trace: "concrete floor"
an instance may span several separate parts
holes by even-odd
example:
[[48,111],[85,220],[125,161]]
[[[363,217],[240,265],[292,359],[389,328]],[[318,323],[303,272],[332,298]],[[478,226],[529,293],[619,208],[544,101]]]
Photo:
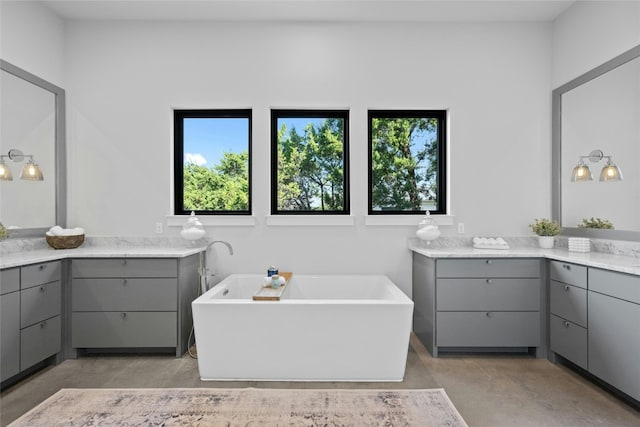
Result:
[[64,362],[56,366],[47,368],[3,391],[0,396],[0,425],[5,426],[61,388],[141,388],[204,387],[222,388],[241,387],[285,388],[371,388],[376,389],[399,388],[443,388],[470,427],[526,426],[581,426],[640,426],[640,411],[566,367],[524,355],[463,355],[432,358],[416,337],[412,336],[404,382],[397,383],[300,383],[278,382],[203,382],[198,379],[197,361],[187,355],[179,359],[169,356],[90,356]]

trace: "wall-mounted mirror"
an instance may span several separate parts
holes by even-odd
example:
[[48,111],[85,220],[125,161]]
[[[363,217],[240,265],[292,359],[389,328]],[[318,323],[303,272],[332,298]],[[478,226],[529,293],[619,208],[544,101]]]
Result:
[[[9,237],[42,236],[47,229],[56,224],[66,226],[65,131],[65,90],[3,60],[0,60],[0,121],[2,125],[0,131],[0,154],[5,165],[13,176],[13,180],[0,180],[0,221],[9,231]],[[31,155],[43,173],[43,180],[25,180],[20,177],[22,170]],[[16,150],[24,154],[25,158],[15,157]]]
[[[591,237],[630,240],[640,240],[640,45],[569,82],[553,91],[553,218],[560,223],[565,234]],[[593,181],[571,182],[572,171],[579,162],[581,156],[588,156],[593,150],[601,150],[605,156],[612,156],[612,160],[622,171],[623,181],[600,182],[599,178],[602,168],[608,163],[606,158],[599,161],[583,160],[593,174]],[[592,217],[610,221],[615,226],[612,230],[577,228],[583,219]]]

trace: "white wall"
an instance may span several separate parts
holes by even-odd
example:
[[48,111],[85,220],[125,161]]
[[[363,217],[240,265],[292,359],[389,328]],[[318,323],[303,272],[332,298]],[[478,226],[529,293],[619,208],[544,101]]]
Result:
[[[220,275],[235,272],[262,272],[270,263],[294,272],[385,273],[410,294],[411,262],[405,241],[416,232],[414,226],[365,226],[367,173],[366,114],[367,108],[445,108],[450,110],[450,212],[466,225],[467,235],[525,235],[532,218],[550,215],[550,108],[551,24],[406,24],[257,23],[75,22],[68,23],[65,62],[67,67],[69,184],[69,226],[84,226],[90,235],[153,235],[155,222],[164,222],[172,207],[172,108],[253,107],[253,196],[255,227],[210,227],[208,235],[232,242],[236,253],[232,258],[218,248],[216,266]],[[264,219],[268,212],[269,107],[350,108],[351,211],[355,218],[354,226],[267,226]],[[454,234],[453,226],[442,230]]]
[[553,22],[553,88],[558,87],[586,72],[628,50],[640,43],[640,1],[577,1]]
[[60,87],[65,87],[64,72],[64,22],[47,8],[39,3],[30,1],[0,1],[0,57],[5,60],[38,76]]

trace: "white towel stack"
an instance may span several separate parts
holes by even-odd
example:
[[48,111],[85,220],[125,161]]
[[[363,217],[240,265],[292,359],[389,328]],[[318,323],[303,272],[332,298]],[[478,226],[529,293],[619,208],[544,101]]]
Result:
[[473,247],[483,249],[509,249],[509,245],[507,243],[504,239],[500,237],[496,238],[474,237],[473,240]]
[[572,252],[580,252],[585,253],[590,252],[590,239],[588,238],[568,237],[568,250]]
[[50,228],[50,230],[46,232],[46,236],[72,236],[83,235],[85,232],[84,228],[78,227],[70,229],[65,229],[57,225]]

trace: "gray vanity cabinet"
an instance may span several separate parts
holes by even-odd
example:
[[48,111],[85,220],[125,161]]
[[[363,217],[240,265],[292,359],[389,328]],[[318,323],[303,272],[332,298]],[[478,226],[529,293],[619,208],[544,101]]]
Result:
[[4,381],[20,372],[20,268],[12,268],[0,271],[0,377],[0,381]]
[[124,258],[94,259],[72,259],[71,320],[71,346],[77,349],[120,349],[131,348],[161,349],[174,348],[177,356],[184,354],[192,323],[190,302],[196,297],[198,288],[197,267],[197,255],[185,258],[132,259]]
[[587,327],[587,268],[579,265],[551,260],[549,267],[550,282],[549,286],[550,300],[550,349],[584,369],[588,369],[588,361],[587,344],[588,340]]
[[26,369],[47,358],[61,351],[62,341],[62,265],[60,261],[56,261],[21,267],[21,319],[20,362],[21,370]]
[[4,381],[60,352],[62,344],[62,267],[60,261],[55,261],[2,270],[0,274],[1,346],[1,380]]
[[488,348],[539,347],[541,343],[541,260],[515,258],[429,259],[414,252],[413,267],[414,330],[433,356],[446,349],[459,349]]
[[588,340],[589,372],[634,398],[640,401],[640,276],[636,276],[593,268],[589,268],[588,323],[589,342]]

